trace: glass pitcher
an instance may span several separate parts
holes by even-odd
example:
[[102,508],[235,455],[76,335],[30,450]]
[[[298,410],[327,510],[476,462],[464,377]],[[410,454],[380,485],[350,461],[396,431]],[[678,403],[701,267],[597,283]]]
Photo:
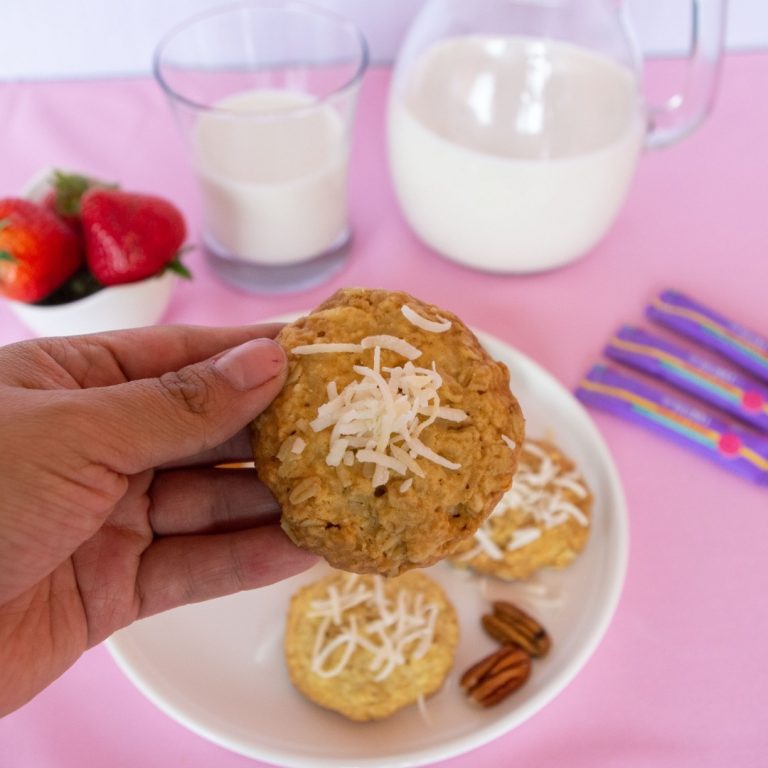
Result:
[[693,0],[693,40],[685,91],[658,108],[647,104],[642,93],[642,63],[621,0],[429,0],[413,23],[399,53],[391,85],[387,127],[390,167],[396,194],[407,222],[421,239],[444,256],[473,267],[502,273],[533,272],[563,265],[589,252],[610,228],[625,198],[641,148],[664,146],[687,135],[705,118],[713,102],[722,47],[725,0]]

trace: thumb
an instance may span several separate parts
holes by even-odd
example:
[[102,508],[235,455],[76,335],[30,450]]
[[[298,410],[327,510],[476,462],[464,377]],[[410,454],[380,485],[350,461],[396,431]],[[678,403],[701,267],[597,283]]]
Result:
[[154,378],[148,378],[96,389],[78,392],[95,436],[92,447],[97,451],[93,458],[119,472],[131,474],[172,461],[176,461],[217,446],[231,437],[268,406],[281,389],[286,376],[286,356],[280,345],[270,339],[258,338],[231,349],[215,357]]

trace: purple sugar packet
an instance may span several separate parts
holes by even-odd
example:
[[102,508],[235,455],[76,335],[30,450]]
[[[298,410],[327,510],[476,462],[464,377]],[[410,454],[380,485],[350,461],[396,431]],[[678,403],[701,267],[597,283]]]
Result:
[[636,327],[625,325],[608,342],[605,352],[607,357],[653,375],[728,412],[761,431],[768,432],[768,389],[732,368],[714,363]]
[[768,339],[758,333],[728,319],[713,310],[706,307],[673,290],[665,290],[647,307],[646,313],[648,317],[665,326],[718,352],[733,362],[763,379],[768,382]]
[[663,391],[605,365],[595,365],[576,388],[576,395],[585,404],[597,407],[644,426],[681,444],[727,469],[762,484],[768,484],[768,439],[739,428]]

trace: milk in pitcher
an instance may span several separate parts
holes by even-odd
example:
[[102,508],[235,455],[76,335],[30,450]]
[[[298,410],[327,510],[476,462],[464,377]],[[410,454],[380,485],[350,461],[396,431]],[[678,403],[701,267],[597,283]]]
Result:
[[409,224],[424,241],[444,255],[467,265],[500,272],[523,272],[556,267],[590,250],[609,228],[627,192],[645,132],[643,109],[633,73],[605,57],[563,42],[515,37],[468,36],[448,38],[427,50],[406,75],[402,87],[392,90],[388,120],[390,167],[399,202]]

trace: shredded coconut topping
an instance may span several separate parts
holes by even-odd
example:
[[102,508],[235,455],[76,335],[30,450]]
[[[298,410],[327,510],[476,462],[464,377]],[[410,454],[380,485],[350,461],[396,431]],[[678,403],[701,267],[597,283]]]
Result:
[[[450,470],[458,470],[462,464],[451,461],[433,450],[420,439],[421,433],[438,419],[459,423],[467,418],[466,412],[457,408],[441,406],[439,392],[443,382],[433,361],[431,368],[417,367],[411,362],[421,356],[422,352],[404,339],[388,334],[366,336],[358,343],[316,343],[296,346],[290,351],[300,355],[373,351],[373,366],[354,365],[352,370],[362,378],[350,383],[340,393],[334,380],[326,384],[327,401],[319,407],[316,417],[308,426],[316,433],[331,428],[329,449],[325,461],[330,467],[351,466],[356,462],[366,465],[365,476],[371,478],[373,488],[386,485],[392,472],[402,477],[406,475],[426,476],[416,460],[420,457]],[[451,322],[440,318],[440,322],[427,320],[405,305],[402,313],[415,325],[436,332],[449,330]],[[306,445],[303,438],[285,440],[277,454],[279,461],[286,461],[293,454],[300,454]],[[393,352],[408,360],[403,366],[381,367],[382,348]],[[401,486],[401,492],[408,490],[413,477],[406,477]]]
[[496,545],[488,531],[481,526],[476,532],[475,537],[480,549],[486,552],[491,559],[500,560],[503,558],[503,553],[500,548]]
[[404,304],[400,309],[405,318],[415,326],[423,330],[436,333],[442,333],[448,331],[452,325],[451,321],[438,316],[438,321],[433,321],[424,317],[419,314],[409,306]]
[[276,455],[280,461],[285,461],[292,455],[300,455],[306,446],[305,442],[301,437],[291,434],[281,444]]
[[414,360],[421,356],[422,352],[405,340],[394,336],[385,334],[365,337],[361,340],[360,344],[363,349],[381,348],[390,350],[404,357],[409,360]]
[[[504,551],[512,551],[522,548],[539,538],[544,530],[558,526],[573,518],[584,527],[590,523],[583,511],[567,498],[566,490],[580,499],[586,498],[588,493],[584,480],[575,468],[565,471],[543,450],[536,444],[527,440],[522,443],[522,452],[539,460],[535,469],[533,463],[523,458],[520,463],[511,488],[502,498],[489,517],[475,534],[476,546],[462,556],[461,560],[469,560],[483,552],[496,561],[503,559]],[[509,509],[520,509],[530,514],[534,524],[518,528],[502,548],[493,540],[489,520],[502,515]]]
[[[368,667],[375,682],[383,681],[399,666],[424,657],[432,645],[439,608],[435,603],[426,602],[423,593],[399,589],[391,599],[386,596],[383,577],[375,575],[366,581],[355,574],[349,574],[339,590],[334,584],[328,587],[325,599],[311,601],[308,617],[321,619],[316,632],[312,653],[311,668],[316,675],[325,678],[335,677],[343,672],[355,652],[359,650],[369,655],[370,660]],[[365,620],[360,622],[352,610],[361,605],[365,607]]]
[[501,435],[503,442],[513,451],[517,449],[517,443],[513,439],[504,434]]
[[[331,428],[330,444],[326,462],[329,466],[350,465],[355,462],[373,465],[372,486],[376,487],[387,484],[391,473],[404,477],[409,474],[423,477],[424,473],[416,459],[422,458],[451,470],[458,470],[462,465],[451,461],[433,450],[420,439],[422,432],[438,419],[459,423],[468,417],[462,409],[441,406],[439,392],[443,382],[434,365],[430,368],[417,367],[409,360],[402,366],[382,368],[380,364],[380,348],[377,344],[374,348],[373,367],[355,365],[352,370],[361,378],[351,382],[339,393],[335,383],[328,385],[329,400],[319,407],[316,418],[309,425],[315,433]],[[379,341],[393,337],[367,337]]]
[[534,526],[525,526],[515,530],[511,539],[506,546],[507,551],[512,551],[519,549],[541,537],[541,532],[539,528]]

